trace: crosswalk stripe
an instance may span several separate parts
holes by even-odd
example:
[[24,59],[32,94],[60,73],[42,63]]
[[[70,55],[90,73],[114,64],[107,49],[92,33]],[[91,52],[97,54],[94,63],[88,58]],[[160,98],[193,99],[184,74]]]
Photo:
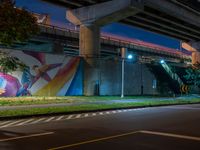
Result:
[[41,118],[35,121],[31,122],[31,124],[34,124],[39,122],[47,118]]
[[103,115],[103,112],[98,113],[101,115]]
[[85,114],[84,117],[88,117],[89,115],[90,114]]
[[9,121],[5,121],[0,123],[0,125],[2,125],[12,122],[11,120]]
[[1,126],[0,127],[1,128],[7,127],[18,123],[19,122],[23,121],[22,120],[18,120],[13,122],[12,122],[5,125]]
[[61,116],[57,118],[56,121],[62,120],[61,119],[65,116]]
[[81,116],[81,114],[78,114],[78,116],[77,114],[75,118],[80,118]]
[[33,120],[35,119],[30,119],[28,120],[27,120],[21,123],[17,124],[17,126],[26,124],[27,123],[32,121]]
[[48,122],[54,119],[56,117],[51,117],[46,120],[43,122]]
[[70,115],[65,119],[71,119],[73,116],[74,115]]

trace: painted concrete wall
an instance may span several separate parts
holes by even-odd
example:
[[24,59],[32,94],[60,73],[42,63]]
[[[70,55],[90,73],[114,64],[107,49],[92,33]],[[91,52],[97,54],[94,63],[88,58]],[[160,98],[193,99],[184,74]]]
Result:
[[[1,91],[6,91],[0,95],[1,96],[24,96],[28,95],[43,96],[55,96],[78,95],[84,95],[85,92],[88,95],[121,95],[121,61],[113,60],[100,60],[93,66],[87,64],[87,62],[78,57],[70,57],[68,56],[51,54],[26,51],[17,51],[13,50],[10,54],[13,56],[17,57],[27,65],[26,69],[22,71],[17,71],[7,74],[0,73],[0,87]],[[157,89],[159,88],[153,88],[153,83],[156,79],[155,77],[144,64],[140,64],[131,62],[125,62],[125,70],[124,95],[141,95],[141,86],[143,86],[143,95],[149,95],[158,94]],[[95,67],[96,72],[92,73],[90,72],[91,67]]]
[[[142,64],[127,62],[125,63],[124,82],[125,80],[124,87],[124,94],[127,95],[140,95],[141,93],[141,87],[143,84],[143,94],[148,95],[158,94],[157,89],[153,88],[153,82],[155,83],[156,78],[155,77],[148,69],[144,64],[140,65]],[[120,61],[106,60],[100,60],[99,65],[99,72],[100,73],[96,74],[96,79],[94,76],[92,82],[95,83],[91,86],[94,86],[99,83],[99,94],[102,95],[120,95],[121,93],[121,63]],[[87,88],[89,90],[93,88]],[[93,93],[91,92],[89,91],[89,93]],[[97,91],[94,93],[98,93]]]
[[5,74],[0,72],[0,86],[1,92],[0,96],[25,96],[29,95],[42,96],[54,96],[77,95],[82,95],[82,67],[82,63],[79,57],[70,57],[62,55],[55,55],[51,54],[34,52],[26,51],[19,51],[11,50],[9,55],[16,57],[20,60],[25,63],[27,67],[22,71],[17,71],[10,73]]

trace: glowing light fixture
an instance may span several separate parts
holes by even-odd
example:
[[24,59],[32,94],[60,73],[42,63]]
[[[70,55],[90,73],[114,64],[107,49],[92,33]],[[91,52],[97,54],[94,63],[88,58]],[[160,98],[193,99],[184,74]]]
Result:
[[166,62],[162,59],[161,61],[160,59],[160,63],[163,64]]
[[132,59],[133,57],[132,53],[131,55],[130,53],[128,56],[128,59]]

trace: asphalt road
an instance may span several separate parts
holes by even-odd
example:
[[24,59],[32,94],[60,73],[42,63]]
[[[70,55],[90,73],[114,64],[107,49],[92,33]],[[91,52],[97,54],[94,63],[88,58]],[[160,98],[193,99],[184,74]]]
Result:
[[82,118],[78,117],[70,120],[62,120],[54,122],[45,122],[36,124],[32,124],[10,127],[5,127],[0,129],[0,150],[58,150],[62,149],[71,150],[200,150],[200,105],[194,105],[169,106],[165,107],[157,107],[138,109],[134,109],[126,111],[122,111],[119,113],[105,113],[102,115],[96,115]]

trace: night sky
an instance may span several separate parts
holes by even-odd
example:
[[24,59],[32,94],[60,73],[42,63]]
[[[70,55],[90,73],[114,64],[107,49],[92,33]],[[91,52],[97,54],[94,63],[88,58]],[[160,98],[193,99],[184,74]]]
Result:
[[[112,23],[114,24],[110,24],[102,28],[103,33],[104,32],[108,32],[122,36],[131,38],[135,38],[141,40],[157,44],[173,48],[178,49],[180,48],[180,43],[178,40],[161,35],[160,35],[140,29],[135,27],[123,25],[118,23]],[[54,25],[56,25],[64,27],[65,25],[70,23],[65,19],[66,9],[66,8],[47,3],[40,0],[16,0],[16,3],[17,7],[22,7],[30,11],[38,13],[49,14]]]

